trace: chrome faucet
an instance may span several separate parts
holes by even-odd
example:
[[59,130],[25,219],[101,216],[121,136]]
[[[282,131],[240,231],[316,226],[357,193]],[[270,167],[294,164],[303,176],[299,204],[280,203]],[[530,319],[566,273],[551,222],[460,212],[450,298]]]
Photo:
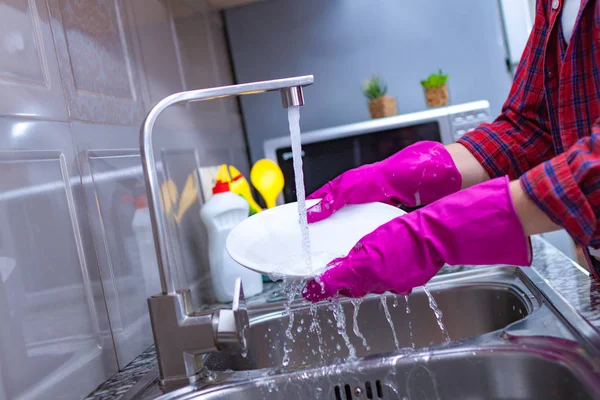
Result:
[[198,381],[201,377],[200,372],[203,366],[202,354],[218,351],[245,352],[247,343],[246,335],[249,326],[249,322],[241,280],[236,279],[234,297],[231,309],[221,309],[214,312],[195,312],[191,302],[191,293],[189,289],[176,290],[175,286],[173,266],[167,253],[167,238],[166,221],[160,205],[161,199],[153,143],[153,129],[157,119],[163,111],[172,105],[195,101],[209,100],[233,96],[255,94],[273,91],[280,91],[284,108],[304,105],[303,87],[313,84],[314,79],[313,75],[181,92],[166,97],[150,110],[143,123],[140,135],[140,142],[142,161],[156,253],[161,284],[162,293],[148,299],[149,310],[157,356],[160,375],[160,384],[167,390]]

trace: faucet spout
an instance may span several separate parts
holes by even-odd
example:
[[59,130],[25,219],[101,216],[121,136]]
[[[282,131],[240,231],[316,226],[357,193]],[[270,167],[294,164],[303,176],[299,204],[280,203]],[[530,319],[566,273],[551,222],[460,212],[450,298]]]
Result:
[[285,88],[280,90],[282,99],[282,104],[284,108],[288,108],[292,106],[304,106],[304,99],[302,86],[297,86],[295,87]]

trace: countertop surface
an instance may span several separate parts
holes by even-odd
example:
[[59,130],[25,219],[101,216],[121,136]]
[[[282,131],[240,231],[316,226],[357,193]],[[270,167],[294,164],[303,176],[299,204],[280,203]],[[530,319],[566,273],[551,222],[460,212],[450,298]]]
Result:
[[[591,278],[588,273],[539,236],[533,237],[532,242],[534,256],[532,267],[560,294],[566,299],[568,303],[592,324],[600,332],[600,283]],[[135,393],[141,398],[154,398],[161,394],[154,379],[157,375],[156,358],[153,346],[137,358],[120,372],[102,385],[86,399],[91,400],[115,399],[130,400]],[[254,304],[262,304],[281,300],[281,291],[280,284],[265,284],[265,291],[260,295],[247,299],[247,303],[250,308]],[[482,268],[480,267],[454,267],[446,266],[439,272],[444,274],[462,271],[469,268]]]

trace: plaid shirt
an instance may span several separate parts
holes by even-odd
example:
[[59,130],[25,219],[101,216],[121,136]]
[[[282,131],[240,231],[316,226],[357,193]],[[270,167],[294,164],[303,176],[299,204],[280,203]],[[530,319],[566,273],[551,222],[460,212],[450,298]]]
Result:
[[538,0],[534,27],[517,70],[515,79],[501,114],[494,122],[482,125],[461,138],[458,142],[468,148],[492,177],[507,175],[512,179],[519,178],[524,191],[555,223],[565,228],[578,243],[596,248],[600,246],[600,0],[582,0],[571,42],[567,45],[563,36],[560,15],[563,0]]

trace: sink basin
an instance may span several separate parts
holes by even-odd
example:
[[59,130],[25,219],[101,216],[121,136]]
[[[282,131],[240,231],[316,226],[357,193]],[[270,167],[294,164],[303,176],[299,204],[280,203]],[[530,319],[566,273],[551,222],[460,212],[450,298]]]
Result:
[[[355,305],[349,300],[341,302],[349,343],[356,351],[356,358],[347,359],[349,347],[336,327],[330,303],[320,303],[314,312],[321,328],[322,342],[310,328],[313,313],[307,303],[301,302],[294,307],[293,341],[287,337],[289,317],[280,304],[271,304],[251,310],[247,357],[219,353],[205,356],[206,374],[193,384],[164,395],[160,400],[303,399],[359,400],[366,399],[600,399],[600,335],[532,269],[490,267],[435,278],[427,285],[444,314],[442,319],[452,341],[446,343],[424,290],[415,290],[409,299],[410,313],[406,312],[405,297],[386,296],[385,301],[389,310],[400,350],[396,347],[393,333],[387,321],[381,297],[369,296],[361,303],[357,318],[359,330],[366,340],[368,349],[353,329]],[[283,364],[284,348],[290,348],[289,363]]]
[[[251,318],[248,336],[248,353],[245,357],[222,352],[208,355],[205,359],[205,366],[212,371],[232,370],[236,371],[269,368],[303,369],[332,364],[346,359],[350,353],[348,344],[338,332],[330,303],[320,303],[316,308],[316,318],[320,327],[322,341],[311,327],[313,320],[309,306],[305,303],[294,309],[294,319],[291,331],[292,341],[286,335],[289,324],[289,316],[282,311],[268,313]],[[499,330],[527,316],[536,306],[528,289],[517,281],[512,270],[479,275],[477,279],[444,279],[442,284],[429,284],[431,292],[443,314],[442,321],[452,341],[472,337]],[[368,296],[360,305],[357,316],[358,328],[366,343],[354,333],[354,322],[355,305],[349,300],[341,301],[350,347],[354,349],[357,357],[388,353],[404,348],[430,346],[444,343],[445,339],[425,292],[417,288],[408,298],[409,314],[404,296],[387,295],[385,299],[395,331],[387,322],[381,296]],[[289,363],[283,363],[286,347],[288,351]],[[395,346],[394,331],[399,346]]]
[[352,364],[324,367],[308,371],[287,374],[265,379],[200,390],[188,388],[168,394],[164,399],[195,399],[199,400],[236,399],[329,399],[342,400],[375,399],[553,399],[592,399],[600,397],[600,378],[586,358],[581,356],[573,349],[553,343],[552,347],[541,346],[489,348],[483,350],[478,348],[440,351],[433,353],[425,352],[407,357],[389,357],[381,359],[366,359]]

